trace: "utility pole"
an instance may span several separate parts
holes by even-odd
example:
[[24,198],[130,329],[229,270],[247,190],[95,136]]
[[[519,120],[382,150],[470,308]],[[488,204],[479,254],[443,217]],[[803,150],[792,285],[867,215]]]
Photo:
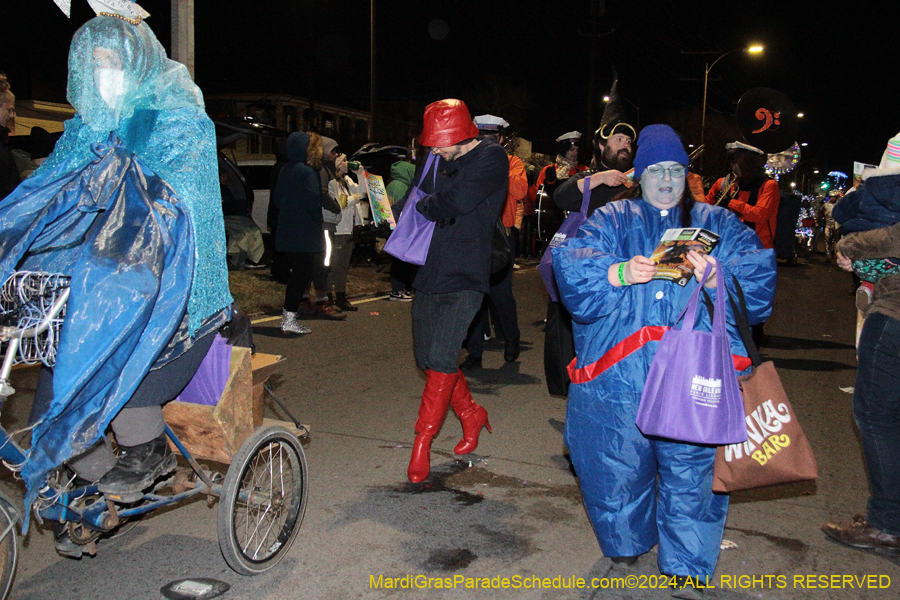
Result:
[[605,0],[591,0],[591,42],[589,72],[589,82],[587,104],[587,123],[586,130],[590,138],[594,128],[594,108],[596,101],[595,93],[596,79],[596,70],[598,39],[598,32],[599,20],[605,13]]
[[171,33],[172,41],[171,58],[185,65],[192,79],[195,79],[195,67],[194,0],[171,0]]
[[368,124],[368,141],[373,142],[375,110],[375,7],[374,0],[370,0],[370,118]]

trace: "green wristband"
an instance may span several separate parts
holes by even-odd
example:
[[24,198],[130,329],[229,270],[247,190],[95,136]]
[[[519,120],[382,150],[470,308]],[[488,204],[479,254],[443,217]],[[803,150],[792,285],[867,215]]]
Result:
[[626,281],[624,276],[624,272],[626,264],[627,263],[623,262],[619,263],[618,272],[618,277],[620,284],[624,287],[630,285]]

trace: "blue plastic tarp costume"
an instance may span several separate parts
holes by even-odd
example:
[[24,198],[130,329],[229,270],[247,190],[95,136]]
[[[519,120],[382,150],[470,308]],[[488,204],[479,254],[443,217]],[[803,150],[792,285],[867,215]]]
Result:
[[99,157],[84,169],[20,194],[0,207],[0,253],[0,272],[5,279],[24,255],[20,269],[58,272],[71,275],[71,291],[54,371],[54,399],[48,411],[32,432],[32,445],[21,473],[27,487],[26,506],[32,503],[49,470],[85,450],[97,440],[140,383],[176,331],[185,312],[194,262],[193,243],[189,218],[172,190],[119,146],[96,146]]
[[143,23],[136,25],[111,17],[96,17],[74,35],[69,56],[68,99],[77,111],[49,159],[0,206],[0,282],[18,268],[71,274],[71,292],[54,371],[52,404],[35,428],[22,475],[27,487],[26,508],[34,501],[48,471],[85,450],[99,438],[150,369],[174,357],[225,317],[230,300],[213,125],[204,112],[202,95],[182,65],[169,60],[150,29]]
[[[564,438],[580,481],[586,509],[605,556],[638,556],[659,543],[659,571],[670,575],[711,576],[715,567],[727,512],[728,496],[712,493],[712,471],[715,448],[644,437],[634,422],[646,377],[658,343],[645,334],[653,327],[671,327],[697,284],[693,278],[685,288],[667,280],[653,280],[645,284],[621,287],[610,285],[607,276],[609,266],[642,255],[649,258],[666,229],[681,227],[681,209],[660,210],[642,199],[615,201],[597,210],[575,237],[553,251],[554,269],[563,301],[573,318],[578,369],[587,369],[605,357],[613,347],[631,344],[631,353],[624,353],[591,379],[570,385]],[[692,208],[692,225],[718,233],[722,237],[712,253],[724,270],[727,286],[735,275],[744,290],[751,323],[763,322],[771,311],[776,279],[774,251],[762,249],[759,238],[728,210],[699,203]],[[747,356],[730,315],[728,327],[734,355]],[[710,321],[704,310],[697,327],[709,331]]]
[[[48,169],[58,174],[76,171],[95,158],[90,144],[106,142],[110,131],[114,131],[125,147],[172,187],[190,214],[195,242],[195,269],[189,299],[190,334],[196,333],[206,318],[231,303],[228,287],[225,240],[214,126],[205,112],[202,94],[183,65],[168,59],[164,49],[145,22],[136,25],[111,17],[95,17],[74,34],[69,54],[68,99],[77,112],[66,124],[64,133],[52,154],[34,174],[46,178]],[[111,64],[124,70],[123,92],[112,105],[103,99],[98,84],[98,72]]]

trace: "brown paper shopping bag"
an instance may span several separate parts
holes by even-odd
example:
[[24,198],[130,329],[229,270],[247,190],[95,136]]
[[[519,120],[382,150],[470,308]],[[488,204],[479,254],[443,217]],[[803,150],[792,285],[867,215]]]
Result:
[[713,491],[728,492],[785,483],[816,479],[818,473],[817,464],[811,447],[789,402],[780,379],[772,362],[763,363],[750,333],[743,293],[737,280],[733,277],[738,303],[729,295],[729,301],[743,341],[753,366],[751,373],[738,378],[745,412],[748,440],[744,443],[719,446],[715,457]]
[[751,374],[739,378],[746,417],[748,440],[742,443],[718,447],[715,459],[713,490],[719,492],[728,492],[785,483],[808,480],[817,478],[817,464],[811,447],[788,400],[773,363],[766,362],[754,368]]

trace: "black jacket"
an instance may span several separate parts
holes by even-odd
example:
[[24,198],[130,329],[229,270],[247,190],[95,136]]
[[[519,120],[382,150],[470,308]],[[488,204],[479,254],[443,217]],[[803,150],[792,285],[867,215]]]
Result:
[[432,174],[427,174],[420,188],[429,195],[418,201],[416,207],[421,214],[436,224],[426,261],[419,269],[413,284],[416,290],[427,293],[441,293],[472,290],[488,293],[491,264],[491,246],[493,230],[506,197],[509,172],[509,162],[505,150],[491,139],[481,139],[477,146],[453,162],[437,161],[438,176],[434,185]]
[[278,224],[276,234],[276,250],[283,252],[300,253],[316,253],[325,251],[324,236],[322,226],[323,220],[321,206],[319,175],[305,162],[310,139],[307,133],[295,132],[290,135],[286,143],[289,161],[280,171],[274,193],[274,204],[279,210]]
[[[568,211],[581,211],[582,193],[577,187],[577,183],[586,177],[599,171],[596,170],[588,170],[577,174],[569,178],[558,187],[553,197],[555,203],[562,209]],[[587,216],[590,217],[594,210],[605,205],[627,189],[625,185],[613,187],[599,185],[591,190],[591,194]],[[608,170],[605,166],[601,166],[603,171]]]

